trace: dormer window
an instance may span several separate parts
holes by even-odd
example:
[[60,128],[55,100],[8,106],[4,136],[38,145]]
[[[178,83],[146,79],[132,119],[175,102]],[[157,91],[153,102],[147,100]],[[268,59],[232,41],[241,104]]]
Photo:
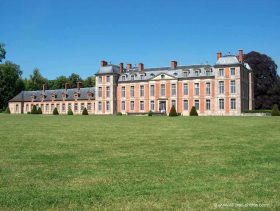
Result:
[[89,100],[93,97],[93,93],[89,92],[87,93],[87,97]]
[[64,92],[62,94],[63,101],[64,100],[69,96]]
[[210,76],[211,75],[211,71],[209,70],[206,71],[206,76]]
[[143,80],[144,80],[144,75],[140,75],[140,79]]
[[161,79],[164,79],[165,77],[165,75],[163,73],[161,76]]
[[153,77],[156,75],[153,73],[151,73],[150,76]]
[[79,93],[75,92],[77,93],[74,93],[74,97],[76,100],[79,96]]
[[185,71],[184,73],[183,71],[183,75],[185,78],[188,77],[190,72],[189,71]]
[[134,75],[132,75],[131,78],[132,81],[134,81]]
[[32,93],[31,98],[32,102],[33,101],[37,98],[36,97],[35,93]]
[[179,74],[176,72],[172,75],[177,76]]
[[122,81],[125,81],[126,77],[124,74],[122,77]]
[[197,70],[195,72],[195,76],[198,77],[200,72]]
[[52,93],[51,95],[51,99],[54,100],[55,100],[57,96],[56,93]]

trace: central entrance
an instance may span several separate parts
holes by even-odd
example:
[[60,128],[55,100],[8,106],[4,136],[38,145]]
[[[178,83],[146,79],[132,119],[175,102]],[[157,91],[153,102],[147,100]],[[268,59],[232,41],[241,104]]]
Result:
[[159,101],[159,111],[162,113],[166,113],[166,101]]

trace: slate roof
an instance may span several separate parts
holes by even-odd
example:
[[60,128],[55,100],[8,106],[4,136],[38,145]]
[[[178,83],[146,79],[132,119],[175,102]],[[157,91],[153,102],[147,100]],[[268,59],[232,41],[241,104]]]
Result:
[[108,66],[100,67],[99,69],[96,74],[96,75],[101,74],[114,74],[114,73],[118,74],[120,70],[119,66],[115,65],[106,65]]
[[226,55],[228,56],[224,56],[218,59],[216,63],[216,65],[231,65],[240,64],[240,63],[237,57],[233,55]]
[[[41,102],[42,98],[42,90],[39,90],[35,91],[23,91],[21,92],[9,101],[10,102],[22,102],[31,101],[33,95],[35,97],[33,101],[34,102]],[[58,89],[56,90],[45,90],[45,96],[44,101],[50,101],[53,99],[51,98],[52,94],[55,94],[56,96],[55,101],[60,101],[64,98],[61,97],[65,90],[63,89]],[[78,100],[87,100],[88,98],[88,93],[94,94],[92,98],[94,98],[95,94],[95,87],[89,87],[87,88],[80,88],[80,90]],[[78,89],[76,88],[72,89],[67,89],[66,94],[67,94],[67,98],[64,100],[69,101],[74,100],[74,94],[78,92]]]

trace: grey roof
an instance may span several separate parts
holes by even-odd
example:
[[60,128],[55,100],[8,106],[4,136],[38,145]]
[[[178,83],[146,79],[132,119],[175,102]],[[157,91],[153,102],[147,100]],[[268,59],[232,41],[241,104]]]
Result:
[[217,60],[216,65],[231,65],[240,64],[240,63],[236,56],[232,55],[226,55],[228,56],[224,56],[218,59],[218,62]]
[[108,66],[100,67],[97,73],[96,74],[96,75],[101,74],[110,74],[119,73],[120,69],[119,66],[115,65],[106,65]]
[[[171,69],[171,67],[151,68],[147,68],[140,72],[138,68],[134,68],[129,71],[122,73],[118,80],[119,82],[132,81],[138,81],[149,80],[157,76],[162,74],[166,74],[173,77],[178,79],[180,78],[209,77],[214,76],[213,69],[210,65],[191,65],[189,66],[179,66],[178,65],[176,69]],[[134,80],[131,79],[134,77]],[[125,76],[125,78],[123,77],[121,76]]]
[[[45,96],[44,101],[50,101],[52,100],[51,96],[54,92],[56,95],[55,101],[58,101],[62,100],[62,94],[65,92],[67,95],[66,101],[69,100],[74,100],[74,94],[78,92],[78,89],[77,88],[73,89],[67,89],[66,93],[64,89],[50,90],[45,90]],[[23,91],[10,100],[10,102],[20,102],[31,101],[32,97],[32,96],[36,96],[33,101],[36,102],[41,102],[42,98],[42,90],[39,90],[35,91]],[[88,99],[88,93],[92,93],[94,98],[95,91],[95,87],[89,87],[87,88],[80,88],[80,90],[78,100],[83,100]]]

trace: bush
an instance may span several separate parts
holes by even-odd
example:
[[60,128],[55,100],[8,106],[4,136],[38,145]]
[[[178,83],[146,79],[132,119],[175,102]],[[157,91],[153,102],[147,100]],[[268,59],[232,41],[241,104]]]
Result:
[[5,111],[6,114],[10,114],[11,113],[9,107],[10,106],[8,106]]
[[29,112],[28,110],[27,114],[31,114],[30,110]]
[[68,109],[67,114],[68,115],[73,115],[73,113],[72,109]]
[[88,115],[88,112],[86,108],[84,108],[82,114],[83,115]]
[[56,107],[55,107],[53,111],[53,115],[59,115],[59,113]]
[[169,115],[170,116],[177,116],[177,113],[174,105],[173,105],[170,110]]
[[195,106],[193,106],[190,112],[190,116],[198,116],[197,110],[196,110]]
[[37,114],[42,114],[42,109],[39,107],[37,111]]
[[122,116],[122,113],[121,112],[117,112],[116,116],[117,115],[118,116]]
[[280,116],[280,112],[278,108],[278,105],[276,104],[274,104],[272,108],[271,115],[272,116]]
[[154,113],[150,110],[148,113],[148,116],[152,116],[153,114]]
[[31,110],[31,114],[38,114],[37,111],[37,109],[35,105],[34,104]]

